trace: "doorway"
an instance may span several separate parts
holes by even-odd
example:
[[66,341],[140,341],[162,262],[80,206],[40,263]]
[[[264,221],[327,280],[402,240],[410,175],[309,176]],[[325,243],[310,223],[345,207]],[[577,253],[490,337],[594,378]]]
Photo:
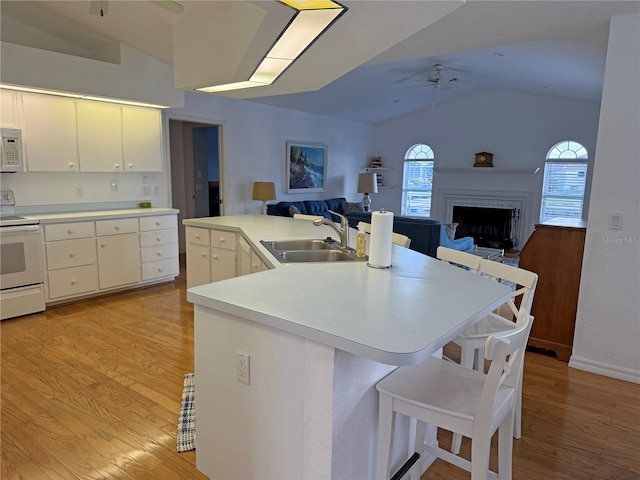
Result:
[[172,207],[179,210],[178,219],[179,223],[178,236],[180,254],[186,252],[185,229],[181,227],[183,219],[216,216],[224,215],[221,150],[222,124],[212,124],[169,118],[169,145],[171,172],[171,185]]

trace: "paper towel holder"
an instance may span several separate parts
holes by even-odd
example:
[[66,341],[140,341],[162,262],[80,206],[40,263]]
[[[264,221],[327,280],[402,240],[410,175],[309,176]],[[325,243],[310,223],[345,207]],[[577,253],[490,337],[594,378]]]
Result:
[[[378,265],[374,265],[369,262],[367,262],[367,266],[371,268],[385,270],[383,269],[388,269],[392,268],[392,264],[390,264],[386,266]],[[387,213],[385,209],[384,208],[380,208],[379,213]]]

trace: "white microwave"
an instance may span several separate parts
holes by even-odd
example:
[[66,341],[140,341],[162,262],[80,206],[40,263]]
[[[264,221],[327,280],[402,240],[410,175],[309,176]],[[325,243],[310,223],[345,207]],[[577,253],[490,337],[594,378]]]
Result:
[[24,172],[22,138],[21,131],[22,130],[10,128],[0,128],[1,135],[0,172]]

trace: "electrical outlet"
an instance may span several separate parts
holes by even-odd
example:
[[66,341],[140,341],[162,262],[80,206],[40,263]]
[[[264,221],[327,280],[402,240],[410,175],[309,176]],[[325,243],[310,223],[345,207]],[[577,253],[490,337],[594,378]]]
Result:
[[248,385],[250,384],[250,355],[237,351],[236,354],[236,378],[239,382],[244,383]]
[[144,185],[142,188],[142,192],[143,196],[151,196],[151,187],[147,185]]
[[153,188],[153,194],[154,196],[158,196],[159,194],[159,187],[155,186]]
[[77,198],[83,198],[84,196],[84,191],[82,186],[78,186],[80,187],[76,187],[76,194]]
[[111,183],[111,191],[113,192],[118,191],[118,181],[116,180],[112,180]]

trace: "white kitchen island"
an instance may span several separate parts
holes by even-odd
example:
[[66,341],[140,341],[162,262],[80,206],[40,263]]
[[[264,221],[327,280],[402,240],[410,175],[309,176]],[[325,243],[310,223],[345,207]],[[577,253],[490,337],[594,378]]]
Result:
[[[418,363],[441,349],[462,330],[504,302],[510,296],[509,288],[404,248],[393,246],[392,268],[384,270],[369,268],[365,262],[343,262],[312,264],[281,264],[261,246],[260,241],[290,238],[322,238],[336,234],[327,227],[313,227],[310,222],[281,217],[241,216],[184,220],[185,225],[240,232],[276,268],[266,271],[188,289],[188,300],[195,304],[195,345],[197,469],[214,479],[363,479],[374,478],[378,396],[374,385],[397,366]],[[396,468],[407,458],[408,422],[398,422],[399,433],[394,452]],[[236,380],[236,353],[249,355],[249,385]]]

